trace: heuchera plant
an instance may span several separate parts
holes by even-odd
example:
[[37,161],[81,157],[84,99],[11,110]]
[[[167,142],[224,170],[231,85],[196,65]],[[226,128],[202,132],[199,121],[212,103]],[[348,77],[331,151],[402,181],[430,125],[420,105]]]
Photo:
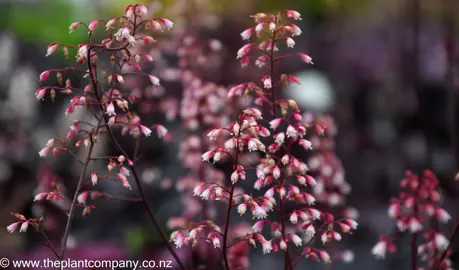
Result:
[[[219,164],[223,157],[231,160],[233,167],[230,176],[230,183],[226,185],[210,180],[200,184],[194,188],[194,195],[206,200],[220,201],[227,204],[223,224],[219,226],[207,220],[195,223],[185,229],[173,232],[171,236],[177,247],[188,245],[195,246],[201,240],[211,243],[213,247],[221,252],[225,269],[232,269],[234,256],[230,249],[241,242],[256,246],[260,245],[264,254],[275,252],[284,252],[284,269],[293,269],[304,257],[329,263],[332,259],[325,247],[312,247],[313,240],[319,235],[323,245],[336,241],[340,241],[342,237],[338,229],[344,233],[349,233],[357,228],[357,222],[349,218],[337,219],[327,210],[314,207],[316,200],[309,188],[317,184],[316,180],[307,173],[309,169],[306,163],[295,157],[292,151],[299,148],[309,151],[314,146],[305,136],[310,133],[317,133],[323,135],[326,127],[303,118],[300,110],[294,100],[279,99],[283,88],[290,84],[300,84],[298,77],[285,74],[278,76],[275,72],[275,62],[292,57],[298,57],[308,64],[312,64],[311,58],[304,53],[278,55],[278,45],[283,44],[292,49],[295,44],[293,37],[301,34],[300,28],[287,20],[301,20],[300,14],[292,10],[287,10],[277,14],[259,13],[253,16],[256,26],[243,31],[241,35],[243,40],[250,40],[254,34],[261,39],[258,44],[250,42],[242,47],[236,54],[243,68],[253,62],[260,68],[266,67],[267,71],[260,81],[242,83],[231,88],[227,96],[231,97],[255,95],[255,106],[264,106],[269,116],[264,118],[259,108],[248,108],[241,111],[236,120],[225,126],[211,130],[208,134],[209,140],[226,140],[223,144],[213,147],[202,155],[202,160]],[[255,222],[250,230],[243,226],[230,231],[232,212],[236,210],[242,216],[249,210]],[[255,179],[253,185],[255,190],[263,190],[264,195],[257,197],[237,186],[240,181],[247,181],[250,172],[254,172]],[[256,167],[247,167],[244,161],[247,154],[256,150],[262,154]],[[273,235],[267,236],[262,233],[265,228],[270,228]],[[248,55],[252,51],[259,55]]]
[[[134,53],[133,47],[137,44],[149,44],[156,40],[148,33],[153,30],[161,31],[173,28],[173,23],[165,18],[145,18],[148,11],[144,5],[127,5],[124,15],[106,21],[97,19],[87,24],[83,22],[75,22],[70,25],[70,33],[83,28],[88,31],[88,38],[84,43],[77,46],[59,43],[53,43],[48,46],[46,57],[51,55],[61,47],[66,58],[72,49],[76,52],[75,66],[59,69],[50,69],[41,73],[39,79],[42,85],[35,93],[37,100],[48,98],[54,101],[56,95],[71,95],[70,103],[65,112],[66,116],[77,110],[85,110],[92,116],[92,120],[74,120],[65,139],[51,138],[39,153],[44,159],[51,151],[55,157],[68,153],[76,157],[82,167],[72,199],[68,216],[60,247],[54,247],[43,227],[44,218],[27,218],[20,214],[12,214],[18,221],[6,227],[10,233],[19,230],[24,233],[31,225],[43,234],[46,240],[45,245],[50,248],[57,258],[63,261],[73,218],[78,209],[82,209],[82,216],[87,215],[95,206],[88,203],[88,198],[95,199],[99,197],[115,197],[96,189],[100,181],[116,181],[126,188],[132,189],[128,179],[132,174],[143,204],[150,218],[181,269],[185,269],[160,226],[147,199],[135,165],[139,155],[138,151],[142,136],[149,137],[155,130],[160,139],[166,135],[167,130],[163,125],[144,126],[139,116],[129,108],[139,98],[123,87],[124,79],[129,76],[145,77],[155,86],[159,86],[160,81],[156,76],[143,72],[141,66],[154,60],[150,55]],[[94,156],[94,148],[102,136],[107,136],[119,152],[118,156]],[[66,196],[55,182],[52,182],[48,191],[37,194],[34,201],[49,200],[61,200]],[[129,134],[137,141],[133,156],[129,155],[115,137],[115,133],[120,128],[123,135]],[[87,84],[82,89],[75,87],[76,83],[64,77],[67,72],[79,73]],[[88,164],[96,161],[104,161],[107,165],[107,172],[92,172],[88,175]],[[108,35],[106,39],[96,42],[94,32],[104,24]],[[86,149],[85,159],[80,160],[76,152],[83,144]],[[52,74],[56,77],[58,86],[50,84]]]
[[[70,204],[60,246],[55,246],[49,238],[44,225],[44,217],[29,218],[17,213],[11,213],[17,220],[6,228],[10,232],[24,232],[31,226],[41,233],[46,240],[45,244],[60,261],[64,258],[73,218],[78,210],[85,216],[96,208],[92,201],[102,197],[141,202],[158,232],[180,268],[186,269],[169,242],[171,241],[179,248],[185,245],[203,248],[202,258],[210,268],[248,269],[249,246],[261,246],[262,253],[283,252],[284,269],[294,269],[303,258],[330,263],[333,259],[351,262],[353,255],[349,252],[330,251],[331,243],[342,240],[341,233],[350,233],[357,228],[357,210],[345,206],[345,197],[350,191],[350,186],[345,181],[341,163],[334,153],[334,138],[336,130],[331,117],[301,112],[295,101],[282,98],[282,90],[289,85],[301,83],[297,77],[287,74],[278,74],[275,69],[277,62],[296,57],[311,65],[313,60],[305,53],[279,54],[279,47],[294,48],[294,37],[301,34],[301,29],[290,21],[301,20],[300,13],[288,9],[277,14],[259,13],[254,15],[255,25],[241,33],[242,40],[250,41],[236,53],[243,68],[253,63],[266,74],[255,81],[241,83],[229,89],[204,80],[193,67],[193,63],[205,64],[204,51],[218,52],[223,45],[215,40],[204,42],[188,34],[181,38],[183,45],[178,51],[180,72],[184,92],[179,112],[188,133],[180,145],[180,159],[190,173],[178,181],[177,187],[182,187],[184,201],[188,206],[181,216],[169,219],[169,227],[176,229],[169,239],[162,230],[148,201],[136,167],[142,136],[149,137],[154,130],[161,139],[169,132],[162,124],[147,126],[131,108],[139,100],[138,91],[125,89],[124,81],[130,77],[145,77],[154,87],[159,87],[160,79],[142,70],[154,59],[138,47],[154,43],[155,39],[149,34],[152,30],[161,31],[172,28],[173,22],[164,18],[146,18],[148,11],[144,5],[127,5],[124,15],[106,21],[97,19],[89,23],[77,22],[71,24],[70,33],[83,28],[88,31],[88,37],[84,44],[75,45],[56,43],[49,44],[46,56],[53,55],[60,47],[67,58],[72,50],[77,54],[74,67],[46,70],[38,77],[42,85],[35,93],[37,100],[49,99],[53,101],[58,94],[72,96],[64,115],[70,115],[76,110],[85,110],[91,119],[74,120],[65,139],[51,138],[39,153],[40,157],[47,157],[51,152],[56,157],[69,153],[81,166],[74,194],[68,196],[64,186],[57,181],[51,181],[34,196],[34,201],[52,200]],[[117,182],[131,190],[130,177],[134,179],[140,198],[122,198],[98,189],[99,181]],[[114,156],[96,156],[93,151],[103,136],[107,136],[120,154]],[[121,146],[114,133],[118,131],[135,139],[135,145],[132,156]],[[232,212],[244,216],[249,209],[254,223],[234,222]],[[91,162],[106,162],[107,171],[87,171]],[[80,88],[67,77],[68,72],[81,74],[84,86]],[[108,38],[96,42],[95,32],[104,24]],[[253,191],[246,191],[239,181],[247,181],[253,177]],[[231,170],[228,176],[209,161],[217,165],[230,164]],[[335,218],[333,210],[340,206],[342,218]],[[239,109],[243,105],[252,101],[253,107]],[[218,207],[224,205],[224,215],[219,215]],[[209,201],[221,201],[220,205],[214,206]],[[253,36],[258,38],[259,42],[250,42]],[[307,155],[312,155],[308,160],[298,157]],[[316,245],[316,238],[320,238],[321,245]],[[222,254],[220,258],[209,254]],[[56,81],[50,79],[55,75]]]
[[[442,197],[438,189],[438,180],[434,173],[430,170],[426,170],[419,176],[414,174],[408,170],[400,185],[402,189],[398,197],[392,198],[388,211],[388,215],[396,221],[396,226],[400,232],[405,232],[411,236],[411,270],[432,269],[451,270],[451,262],[448,258],[452,251],[449,250],[450,242],[438,228],[439,223],[447,223],[451,218],[447,211],[441,207]],[[396,251],[396,247],[395,242],[402,241],[399,237],[381,236],[380,239],[373,248],[371,252],[377,258],[381,259],[385,258],[387,251],[392,253]],[[422,267],[418,265],[419,256],[426,265]]]

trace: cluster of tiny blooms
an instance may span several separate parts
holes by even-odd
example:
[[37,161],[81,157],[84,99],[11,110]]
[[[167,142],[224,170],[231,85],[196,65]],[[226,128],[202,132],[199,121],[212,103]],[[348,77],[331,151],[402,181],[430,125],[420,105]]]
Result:
[[[60,255],[49,241],[45,244],[51,248],[58,258],[63,258],[71,221],[77,208],[82,209],[82,216],[87,215],[95,206],[88,204],[88,199],[93,200],[100,197],[116,197],[95,189],[101,180],[117,183],[130,190],[131,186],[129,179],[133,175],[145,206],[149,208],[140,185],[134,164],[140,156],[137,149],[132,157],[122,148],[113,133],[114,129],[120,129],[122,135],[132,136],[139,144],[142,136],[148,137],[155,132],[159,138],[164,138],[169,131],[162,125],[145,126],[139,116],[130,109],[139,98],[133,90],[124,89],[124,80],[140,77],[146,78],[154,88],[160,85],[159,78],[142,70],[142,66],[153,62],[151,55],[136,53],[136,46],[154,43],[155,39],[151,36],[151,31],[164,31],[173,27],[173,23],[165,18],[146,18],[148,11],[144,5],[136,4],[127,6],[123,15],[107,20],[94,20],[89,23],[79,22],[72,23],[69,28],[70,32],[79,31],[88,31],[88,37],[85,43],[77,45],[58,43],[51,43],[47,49],[46,56],[54,55],[60,48],[66,58],[74,51],[75,63],[72,67],[46,70],[40,74],[39,79],[41,85],[35,94],[37,100],[49,100],[54,102],[56,95],[70,95],[70,102],[65,111],[66,116],[73,114],[78,110],[83,114],[90,116],[90,120],[74,120],[70,126],[65,139],[51,138],[38,153],[40,157],[46,158],[51,153],[56,158],[64,154],[71,154],[82,167],[76,190],[71,203],[61,247]],[[108,136],[120,153],[114,156],[96,156],[92,151],[102,136]],[[25,232],[29,225],[34,225],[38,230],[42,230],[41,223],[44,218],[28,219],[21,215],[13,214],[18,221],[6,227],[10,233],[18,230]],[[57,184],[53,183],[48,191],[34,195],[34,201],[53,200],[63,200],[66,194],[61,194]],[[106,172],[87,172],[88,164],[96,161],[106,162]],[[69,77],[65,77],[69,73],[79,73],[83,79],[83,87],[78,89]],[[96,32],[105,31],[107,37],[99,42],[95,41]],[[86,157],[83,161],[77,152],[83,152],[86,147]],[[168,244],[167,237],[164,242]]]
[[[397,228],[401,232],[405,232],[415,237],[421,234],[424,240],[420,245],[414,247],[421,260],[426,262],[428,268],[420,267],[416,269],[434,269],[450,270],[451,262],[448,257],[451,253],[448,249],[449,245],[449,240],[438,230],[438,224],[447,223],[451,218],[447,211],[441,207],[442,197],[438,190],[438,180],[434,173],[429,170],[425,170],[420,176],[416,175],[409,171],[406,172],[405,177],[401,182],[401,186],[402,190],[398,197],[392,198],[388,210],[388,216],[395,220]],[[381,236],[380,241],[372,248],[372,253],[376,258],[381,259],[385,258],[387,251],[392,253],[396,251],[396,246],[394,242],[400,239],[387,236]],[[427,224],[433,224],[431,227]]]
[[[230,269],[228,248],[238,243],[245,242],[255,247],[260,246],[264,254],[280,251],[284,252],[287,268],[292,269],[303,258],[327,262],[331,262],[331,255],[323,248],[310,246],[318,234],[323,245],[343,239],[341,233],[349,233],[357,228],[357,222],[349,218],[336,220],[332,214],[314,207],[316,199],[307,189],[317,184],[316,180],[308,174],[309,168],[307,164],[294,156],[291,150],[302,149],[306,153],[313,148],[312,142],[306,139],[307,134],[325,130],[324,125],[306,124],[300,110],[294,100],[275,99],[282,91],[277,91],[290,84],[300,84],[299,79],[292,75],[282,74],[278,80],[274,73],[274,62],[289,57],[298,57],[306,63],[312,64],[311,58],[305,54],[288,54],[277,56],[278,46],[282,42],[291,49],[295,44],[293,37],[301,34],[300,27],[284,21],[301,19],[300,14],[292,10],[287,10],[277,14],[259,13],[253,16],[256,26],[241,32],[242,40],[250,40],[253,35],[266,38],[257,44],[251,42],[243,46],[236,54],[244,68],[252,61],[260,68],[267,67],[269,72],[261,78],[260,83],[254,82],[240,83],[229,90],[228,97],[255,95],[254,106],[269,107],[272,117],[262,116],[262,108],[253,107],[242,110],[235,121],[221,127],[212,129],[207,135],[211,141],[225,141],[221,144],[212,147],[201,156],[204,161],[218,164],[223,158],[231,160],[232,168],[229,185],[213,182],[204,182],[194,188],[194,195],[206,200],[227,202],[226,218],[223,228],[213,223],[205,222],[184,230],[173,231],[171,238],[178,248],[184,245],[195,245],[200,240],[205,240],[222,252],[225,268]],[[242,216],[249,212],[254,220],[250,230],[241,225],[240,231],[229,237],[230,216],[234,208]],[[247,181],[252,173],[256,177],[252,183],[254,190],[265,194],[261,196],[253,196],[237,186],[240,181]],[[246,164],[249,156],[255,152],[259,153],[258,165],[252,166]],[[263,233],[267,227],[271,230],[270,237]],[[295,250],[300,250],[296,256],[290,253]],[[250,52],[261,54],[261,56],[251,56]],[[280,116],[275,112],[279,106]],[[287,207],[293,209],[287,212]]]
[[[215,40],[205,42],[189,35],[183,37],[182,44],[177,52],[179,59],[179,65],[182,69],[181,78],[183,89],[183,97],[180,104],[180,116],[185,133],[179,146],[179,158],[188,172],[178,180],[176,187],[182,194],[182,201],[186,206],[180,216],[170,218],[168,222],[169,229],[178,230],[190,227],[199,227],[202,235],[207,230],[209,234],[214,230],[221,230],[212,220],[217,220],[217,210],[215,206],[195,196],[194,188],[199,185],[205,185],[209,188],[222,186],[225,179],[224,173],[210,164],[201,162],[202,152],[209,148],[213,148],[223,143],[222,139],[216,140],[208,140],[206,135],[208,131],[229,123],[229,115],[233,109],[228,104],[227,89],[200,78],[198,70],[205,67],[207,61],[202,61],[212,54],[219,52],[221,45]],[[219,255],[216,250],[196,241],[193,251],[195,256],[212,265],[211,258]],[[222,156],[219,162],[224,162],[226,157]],[[204,51],[209,51],[210,55],[205,54]],[[181,245],[179,240],[176,245]]]
[[[317,183],[312,190],[317,203],[326,209],[341,216],[354,220],[358,219],[358,211],[353,207],[346,205],[346,197],[351,191],[351,186],[346,181],[344,177],[345,172],[341,162],[335,152],[335,143],[334,139],[337,133],[337,128],[332,117],[328,115],[305,113],[303,116],[303,122],[307,125],[315,125],[315,132],[311,135],[310,140],[314,147],[312,156],[308,159],[308,164],[311,173],[315,178]],[[349,250],[338,251],[335,246],[328,249],[333,249],[333,259],[342,261],[348,263],[352,262],[354,258],[354,253]]]

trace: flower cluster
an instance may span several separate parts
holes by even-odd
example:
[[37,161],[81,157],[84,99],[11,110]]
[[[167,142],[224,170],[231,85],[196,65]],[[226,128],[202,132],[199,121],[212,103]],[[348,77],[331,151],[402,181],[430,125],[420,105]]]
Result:
[[[282,74],[277,81],[274,71],[274,62],[292,56],[297,56],[307,63],[312,63],[310,57],[304,54],[289,54],[277,56],[278,44],[283,41],[291,48],[294,44],[292,37],[301,34],[300,28],[292,23],[282,23],[286,19],[302,19],[297,11],[288,10],[277,14],[259,13],[253,16],[256,26],[248,29],[241,33],[243,40],[249,40],[254,33],[259,37],[269,37],[257,44],[251,42],[243,46],[237,53],[243,67],[247,66],[252,58],[259,68],[268,67],[268,74],[261,77],[261,85],[255,82],[242,83],[229,89],[228,97],[233,98],[239,96],[248,97],[252,92],[255,96],[255,106],[268,105],[273,117],[265,117],[260,109],[254,107],[243,109],[236,120],[222,127],[212,129],[207,135],[211,141],[219,141],[224,138],[224,142],[211,148],[201,156],[204,161],[218,164],[229,159],[233,165],[229,177],[230,183],[226,185],[206,182],[195,187],[194,195],[199,196],[204,200],[215,200],[227,203],[226,219],[223,230],[218,227],[211,227],[213,231],[202,237],[222,252],[226,269],[230,269],[227,249],[236,243],[245,242],[254,246],[260,244],[264,254],[281,251],[285,253],[285,262],[291,270],[303,257],[330,262],[332,258],[325,249],[315,248],[309,246],[318,234],[324,245],[342,239],[341,233],[350,233],[358,227],[354,220],[347,218],[336,220],[331,213],[314,207],[316,199],[308,189],[318,183],[309,173],[309,167],[305,162],[293,155],[292,150],[311,151],[314,145],[307,137],[309,133],[322,133],[324,126],[311,125],[303,123],[303,117],[299,108],[294,100],[275,99],[281,93],[280,89],[290,84],[300,84],[299,79],[292,75]],[[255,221],[251,229],[239,237],[228,237],[231,213],[234,208],[242,216],[249,212]],[[174,231],[172,239],[181,245],[196,242],[199,238],[196,233],[200,231],[202,224],[186,230]],[[254,171],[253,189],[265,192],[263,196],[254,196],[237,186],[241,181],[247,182],[251,174]],[[291,257],[290,250],[303,246],[298,256]],[[272,235],[268,238],[263,234],[264,228],[271,228]],[[259,57],[249,55],[251,51],[261,53]],[[276,110],[279,106],[281,114],[277,117]],[[254,167],[249,164],[259,161],[258,165]],[[260,157],[252,156],[255,151]],[[287,213],[288,207],[293,209]]]
[[[304,113],[302,122],[307,125],[314,127],[315,131],[309,139],[314,147],[312,156],[308,159],[308,164],[311,174],[314,176],[317,183],[312,189],[312,193],[318,203],[330,211],[350,219],[357,220],[359,213],[354,207],[351,207],[346,204],[346,198],[351,191],[351,185],[345,181],[345,173],[342,164],[335,152],[335,143],[334,139],[337,133],[337,128],[332,117],[328,115]],[[348,250],[338,252],[333,246],[334,259],[349,263],[353,261],[354,256],[352,251]]]
[[[440,267],[434,269],[450,269],[451,263],[447,257],[442,254],[448,255],[449,240],[441,232],[438,228],[439,223],[447,223],[451,218],[447,211],[441,207],[442,198],[438,188],[438,180],[434,173],[429,170],[425,170],[422,175],[418,176],[409,171],[406,172],[405,177],[401,182],[401,186],[402,190],[398,197],[392,198],[388,210],[388,215],[396,221],[396,226],[400,232],[408,232],[414,239],[419,235],[423,235],[424,243],[414,247],[423,261],[426,261],[429,268]],[[384,258],[387,251],[391,252],[395,252],[396,248],[391,237],[382,236],[379,242],[373,247],[372,252],[377,258]],[[427,225],[432,223],[432,226]]]
[[[53,101],[58,94],[71,96],[70,103],[65,112],[66,116],[73,114],[76,110],[84,110],[93,118],[89,120],[74,120],[65,139],[51,138],[39,153],[39,157],[46,157],[51,150],[55,157],[64,152],[74,156],[82,166],[75,193],[69,207],[68,218],[59,252],[54,247],[48,238],[46,244],[59,259],[63,259],[71,222],[78,207],[83,208],[83,216],[88,214],[95,206],[86,204],[89,197],[93,198],[104,197],[115,198],[115,196],[92,189],[103,179],[121,183],[125,188],[132,189],[128,179],[131,175],[136,182],[144,206],[159,233],[164,236],[165,244],[170,246],[164,234],[158,224],[146,197],[136,171],[135,164],[139,157],[139,149],[141,135],[149,137],[155,130],[159,138],[163,138],[169,131],[162,125],[146,126],[137,114],[130,109],[139,98],[133,90],[125,89],[124,84],[128,78],[142,76],[147,78],[153,86],[159,86],[160,82],[159,78],[142,70],[141,65],[154,61],[150,55],[136,53],[135,47],[141,44],[149,44],[155,41],[150,32],[153,30],[160,31],[173,28],[173,23],[165,18],[146,18],[148,11],[144,5],[136,4],[127,6],[123,15],[107,21],[95,20],[87,24],[83,22],[75,22],[70,25],[70,33],[85,28],[88,32],[88,37],[85,43],[76,45],[53,43],[48,46],[46,56],[52,55],[61,47],[65,57],[69,57],[69,50],[75,50],[75,67],[46,70],[40,74],[39,80],[42,85],[35,93],[37,100],[43,100],[49,98]],[[107,136],[112,142],[119,154],[115,156],[95,156],[93,149],[103,136]],[[129,156],[114,135],[114,129],[120,129],[122,135],[130,134],[136,141],[136,148],[133,156]],[[53,183],[49,192],[42,192],[36,195],[34,200],[59,200],[64,198],[57,185]],[[106,161],[108,173],[93,172],[87,181],[88,164],[99,160]],[[41,231],[40,223],[27,219],[20,215],[15,215],[20,221],[7,227],[10,232],[16,231],[18,223],[22,223],[20,231],[25,231],[28,224],[36,224]],[[85,80],[82,89],[75,87],[70,78],[65,78],[68,72],[77,72]],[[94,41],[95,34],[103,23],[108,37],[98,43]],[[77,153],[81,145],[85,146],[87,154],[82,161]],[[171,252],[183,270],[184,267],[171,247]],[[55,75],[57,86],[51,79],[51,75]]]

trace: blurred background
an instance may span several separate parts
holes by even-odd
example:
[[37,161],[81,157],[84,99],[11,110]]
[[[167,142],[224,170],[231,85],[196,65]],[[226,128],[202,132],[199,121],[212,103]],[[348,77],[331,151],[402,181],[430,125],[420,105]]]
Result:
[[[309,53],[316,65],[306,67],[298,62],[283,62],[279,70],[297,75],[303,81],[300,86],[286,90],[284,94],[295,98],[302,109],[332,114],[337,126],[336,151],[343,164],[346,179],[353,188],[346,201],[359,211],[359,230],[342,245],[355,252],[355,260],[350,264],[336,264],[334,269],[408,269],[409,244],[400,245],[397,253],[377,262],[371,254],[371,249],[381,235],[396,232],[393,221],[387,217],[388,200],[399,192],[399,183],[408,169],[418,173],[427,168],[434,170],[440,180],[441,191],[445,196],[445,207],[455,218],[442,228],[449,236],[458,217],[459,186],[454,180],[458,165],[457,97],[458,85],[458,28],[459,2],[454,0],[249,0],[166,0],[153,2],[137,0],[158,16],[170,18],[177,27],[157,38],[174,42],[174,31],[191,31],[203,38],[220,40],[225,47],[215,64],[220,68],[202,72],[202,77],[222,86],[235,85],[250,78],[252,73],[242,70],[235,58],[237,51],[243,43],[238,34],[253,24],[249,16],[257,12],[293,9],[301,13],[303,20],[296,23],[303,29],[303,34],[297,38],[294,51]],[[111,18],[122,14],[124,7],[133,1],[109,0],[0,0],[0,229],[0,256],[20,258],[42,258],[51,254],[43,245],[41,236],[31,231],[23,234],[8,234],[4,228],[15,221],[10,212],[22,213],[28,217],[45,215],[51,238],[59,241],[65,216],[61,214],[68,202],[32,204],[33,196],[52,181],[57,181],[73,193],[80,166],[70,157],[40,159],[37,153],[51,137],[64,137],[70,122],[80,116],[63,117],[69,97],[57,97],[55,101],[37,101],[33,95],[39,86],[37,77],[44,70],[72,65],[73,59],[67,60],[60,54],[45,58],[47,45],[52,42],[79,44],[85,41],[85,30],[69,34],[68,27],[72,22]],[[74,258],[111,259],[134,258],[165,259],[169,256],[138,203],[115,200],[102,200],[97,202],[93,213],[86,217],[77,216],[69,239],[68,256]],[[187,172],[177,159],[182,123],[173,117],[167,117],[159,107],[164,106],[151,93],[149,102],[137,108],[149,123],[162,122],[174,135],[164,142],[152,137],[142,147],[142,160],[139,167],[151,201],[164,227],[170,217],[179,215],[183,206],[176,190],[169,186]],[[281,269],[281,257],[263,256],[258,248],[251,253],[251,269]],[[179,99],[183,90],[181,84],[166,81],[165,87],[168,97]],[[128,193],[121,187],[106,185],[105,189],[115,194],[136,197],[136,192]],[[108,141],[96,151],[117,154]],[[122,138],[123,145],[128,149],[134,147],[134,141]],[[309,269],[325,269],[324,264],[310,263]],[[150,51],[154,55],[168,47],[163,45]],[[107,164],[95,164],[91,170],[103,169]],[[453,268],[458,266],[455,251],[452,256]],[[146,87],[139,82],[130,82],[136,87]],[[165,62],[174,62],[174,57],[165,57]]]

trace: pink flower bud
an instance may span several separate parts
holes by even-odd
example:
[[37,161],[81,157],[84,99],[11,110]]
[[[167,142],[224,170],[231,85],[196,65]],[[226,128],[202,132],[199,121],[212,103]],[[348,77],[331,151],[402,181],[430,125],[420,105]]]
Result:
[[69,33],[71,33],[75,31],[78,27],[80,24],[80,22],[75,22],[71,24],[69,28]]
[[148,11],[147,7],[143,5],[138,5],[138,9],[141,16],[145,15]]
[[39,152],[39,156],[44,158],[45,157],[47,156],[51,147],[47,146],[45,147],[41,150]]
[[167,29],[171,29],[173,26],[173,22],[165,18],[159,18],[159,19],[163,25],[165,25]]
[[145,54],[144,56],[147,61],[152,62],[153,60],[153,58],[149,55]]
[[93,186],[97,184],[99,179],[96,173],[94,171],[91,175],[91,181],[93,185]]
[[274,187],[273,187],[269,189],[265,192],[264,196],[268,198],[270,198],[274,196]]
[[324,250],[320,250],[319,253],[320,258],[326,263],[331,263],[331,259],[329,254],[325,251]]
[[77,202],[80,204],[86,204],[87,199],[89,196],[90,192],[86,191],[81,193],[80,193],[78,197],[77,198]]
[[168,131],[164,126],[160,125],[155,125],[156,131],[159,138],[163,138],[167,135]]
[[313,64],[312,59],[311,57],[305,54],[299,54],[300,57],[302,61],[303,61],[308,64]]
[[206,152],[201,156],[203,160],[203,161],[207,161],[208,162],[210,158],[212,158],[214,154],[213,151],[208,151]]
[[383,259],[385,256],[387,249],[387,245],[386,241],[379,241],[372,249],[371,253],[378,259]]
[[213,235],[212,239],[212,243],[214,247],[215,248],[220,248],[220,240],[217,236]]
[[450,243],[450,241],[443,235],[439,233],[435,233],[434,240],[435,245],[436,247],[439,251],[443,251],[447,249]]
[[263,22],[261,22],[257,24],[255,28],[255,33],[256,31],[257,36],[260,36],[262,31],[263,31],[265,23]]
[[289,237],[291,237],[291,239],[295,245],[296,247],[297,245],[297,247],[302,245],[302,240],[298,235],[294,234],[293,234]]
[[112,19],[108,21],[106,25],[106,31],[111,30],[109,29],[113,29],[113,27],[116,21],[116,19]]
[[286,194],[286,190],[284,186],[283,186],[281,187],[280,187],[278,192],[281,199],[282,199],[284,198]]
[[26,232],[27,228],[28,228],[29,222],[27,221],[25,222],[23,222],[20,228],[19,232]]
[[149,44],[155,42],[155,40],[150,36],[145,36],[141,37],[141,38],[145,44]]
[[263,208],[258,205],[257,204],[252,212],[252,214],[255,218],[259,219],[263,219],[267,217],[267,213],[266,212]]
[[122,174],[120,173],[119,172],[118,177],[122,183],[123,187],[127,188],[131,190],[132,190],[132,188],[128,181],[127,182],[127,178]]
[[282,122],[283,118],[278,118],[276,119],[275,119],[269,122],[270,126],[270,128],[274,130],[277,129]]
[[146,137],[150,136],[152,132],[151,129],[148,128],[148,127],[141,125],[140,124],[141,131]]
[[286,12],[287,18],[293,18],[295,20],[302,20],[301,18],[301,14],[298,12],[294,10],[287,10]]
[[201,184],[195,187],[193,191],[194,192],[193,196],[197,196],[201,195],[202,191],[203,192],[205,184],[204,186],[204,182],[203,184]]
[[107,106],[106,113],[110,116],[116,115],[114,106],[112,102]]
[[54,53],[59,45],[60,44],[52,43],[54,44],[50,44],[47,49],[47,52],[46,57]]
[[286,154],[282,157],[281,162],[285,165],[287,165],[289,162],[290,157],[288,156],[290,155]]
[[10,234],[11,233],[15,232],[18,228],[18,227],[21,222],[17,222],[12,224],[11,223],[8,227],[7,225],[7,230]]
[[241,58],[248,54],[250,50],[250,47],[253,45],[251,44],[247,44],[245,45],[238,50],[237,55],[237,59]]
[[173,237],[171,234],[171,239],[172,237],[174,238],[170,240],[173,240],[175,245],[176,245],[177,248],[181,248],[183,246],[185,238],[181,232],[177,232]]
[[307,193],[303,193],[304,197],[306,201],[309,205],[313,205],[315,201],[315,199],[312,195]]
[[423,226],[416,217],[412,217],[411,218],[408,225],[411,232],[414,233],[418,232],[422,230]]
[[94,20],[89,24],[88,28],[90,32],[91,30],[91,32],[95,30],[99,21],[100,20]]
[[134,14],[134,6],[132,5],[128,5],[125,9],[125,13],[126,17],[131,18]]
[[271,252],[273,248],[272,249],[272,245],[271,241],[263,241],[261,242],[262,246],[263,254],[267,254]]
[[39,77],[40,82],[42,82],[46,80],[49,76],[50,75],[50,71],[48,70],[43,72],[42,72]]
[[437,208],[435,212],[435,215],[439,221],[443,223],[447,223],[451,218],[451,217],[448,213],[448,212],[441,208]]
[[237,170],[235,170],[231,175],[231,181],[234,185],[236,183],[239,178],[239,174]]
[[295,46],[295,42],[292,38],[288,37],[287,36],[286,41],[287,47],[292,48]]
[[277,166],[275,166],[273,170],[273,176],[276,180],[277,179],[280,177],[281,173],[280,168]]
[[309,141],[305,139],[300,139],[298,142],[298,143],[301,147],[302,145],[304,149],[308,150],[312,150],[312,143]]
[[238,212],[241,216],[244,215],[247,209],[247,205],[244,203],[243,203],[239,205],[237,209]]
[[252,34],[253,34],[253,30],[254,30],[253,28],[249,28],[245,30],[240,34],[240,35],[243,40],[249,40]]
[[290,222],[293,224],[297,224],[298,220],[298,216],[296,212],[297,211],[293,211],[293,212],[290,216]]
[[160,85],[160,81],[157,77],[150,75],[149,76],[150,81],[153,85],[158,86]]
[[252,229],[253,231],[258,233],[262,231],[263,230],[264,222],[265,221],[257,221],[257,223],[256,221],[252,227]]
[[36,99],[39,100],[43,99],[44,95],[45,97],[46,92],[46,88],[42,88],[38,89],[35,93]]
[[272,84],[271,79],[269,76],[266,76],[262,78],[262,82],[264,86],[264,88],[268,89],[272,88]]

